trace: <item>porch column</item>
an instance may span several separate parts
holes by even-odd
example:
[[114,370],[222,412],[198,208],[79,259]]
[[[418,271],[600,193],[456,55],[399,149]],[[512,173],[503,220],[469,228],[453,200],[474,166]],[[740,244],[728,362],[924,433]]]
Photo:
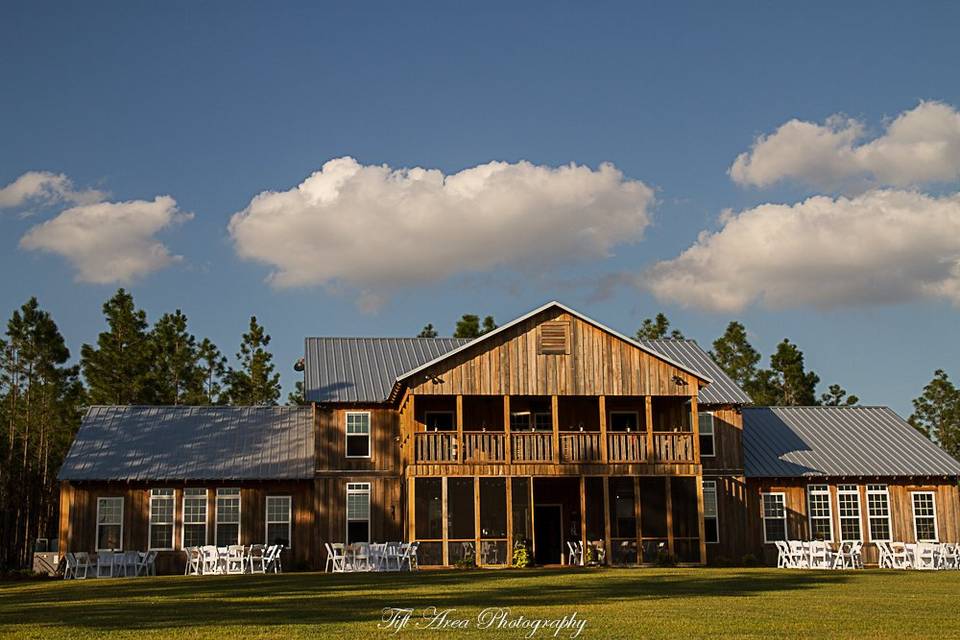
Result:
[[558,395],[551,395],[552,426],[553,432],[553,463],[556,464],[560,463],[559,446],[559,425],[558,402]]
[[536,555],[536,531],[535,516],[534,493],[534,477],[531,476],[528,483],[529,487],[530,521],[531,519],[531,550],[534,557],[533,559],[535,563]]
[[666,476],[665,478],[666,502],[666,518],[668,542],[668,551],[672,557],[674,554],[674,541],[672,505],[672,484],[670,476]]
[[610,510],[610,495],[609,488],[610,476],[602,477],[603,483],[603,497],[604,519],[604,544],[606,563],[609,566],[612,562],[612,556]]
[[656,458],[653,447],[654,443],[653,434],[654,427],[652,405],[652,396],[647,395],[645,398],[645,420],[647,429],[645,434],[646,440],[646,462],[655,462]]
[[512,566],[513,544],[513,524],[512,501],[512,478],[508,475],[505,482],[506,486],[506,511],[507,533],[507,555],[506,562],[507,566]]
[[456,417],[457,439],[457,455],[453,457],[457,460],[462,462],[464,458],[463,421],[463,396],[459,394],[456,397]]
[[608,462],[608,452],[607,423],[606,400],[605,395],[601,395],[598,397],[600,426],[600,446],[601,462],[605,464]]
[[640,498],[640,485],[639,476],[633,476],[634,496],[634,504],[636,527],[637,551],[637,564],[643,564],[642,534],[641,523],[642,512]]
[[512,461],[512,438],[510,428],[510,395],[503,395],[503,402],[504,436],[505,444],[504,459],[506,464],[510,465]]
[[704,510],[704,503],[702,475],[698,475],[695,479],[697,491],[698,517],[699,532],[700,560],[700,564],[706,564],[707,560],[706,553]]
[[473,477],[474,497],[474,510],[475,532],[475,564],[478,568],[481,562],[480,543],[481,534],[480,519],[480,477]]
[[581,564],[582,566],[586,564],[587,530],[587,526],[586,522],[587,518],[586,509],[585,486],[585,477],[580,474],[580,495],[581,537],[582,552],[581,557]]
[[442,562],[444,566],[449,565],[448,548],[448,510],[447,506],[448,500],[448,496],[447,477],[441,477],[441,491],[442,545]]
[[693,434],[693,449],[694,459],[698,465],[700,461],[699,428],[698,398],[695,393],[691,398],[691,430]]

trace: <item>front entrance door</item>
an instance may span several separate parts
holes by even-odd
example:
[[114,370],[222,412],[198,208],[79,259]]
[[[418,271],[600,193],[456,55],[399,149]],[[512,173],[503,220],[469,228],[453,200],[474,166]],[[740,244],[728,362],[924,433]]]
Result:
[[562,510],[560,505],[535,505],[534,521],[536,550],[535,562],[540,565],[560,564],[562,559]]

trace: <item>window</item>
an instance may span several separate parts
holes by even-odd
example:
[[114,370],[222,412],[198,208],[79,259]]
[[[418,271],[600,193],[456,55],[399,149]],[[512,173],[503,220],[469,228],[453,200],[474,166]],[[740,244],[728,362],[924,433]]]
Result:
[[173,541],[173,534],[175,501],[173,489],[151,489],[150,496],[149,532],[148,548],[158,550],[169,550],[174,548]]
[[122,497],[106,497],[97,499],[97,550],[122,549],[123,527],[123,517],[124,503]]
[[610,431],[618,431],[622,432],[629,431],[636,431],[640,429],[639,413],[634,411],[611,411],[609,423],[608,427]]
[[808,510],[811,536],[813,540],[833,541],[832,526],[832,515],[829,485],[808,485]]
[[912,495],[912,501],[915,535],[917,542],[936,542],[938,539],[937,529],[935,500],[933,492],[914,492]]
[[424,415],[424,421],[427,431],[452,431],[456,430],[455,420],[453,412],[445,411],[427,411]]
[[357,542],[369,542],[370,525],[369,521],[370,505],[370,483],[348,483],[346,501],[347,527],[347,536],[346,543],[351,544]]
[[218,488],[216,495],[216,505],[215,538],[217,546],[240,545],[240,515],[241,511],[240,496],[240,488]]
[[286,548],[290,548],[291,534],[291,496],[266,496],[266,544],[281,544]]
[[875,541],[884,541],[888,542],[892,540],[891,529],[891,524],[888,489],[886,485],[867,485],[867,504],[870,540]]
[[537,431],[552,431],[552,414],[549,412],[513,412],[510,416],[510,427],[512,431],[529,431],[531,428]]
[[370,458],[370,424],[371,414],[368,412],[348,412],[346,415],[346,457]]
[[714,417],[713,413],[707,412],[701,412],[699,415],[699,435],[700,457],[715,457],[714,421]]
[[538,412],[533,414],[534,422],[534,429],[538,431],[552,431],[553,425],[552,414],[548,412]]
[[202,546],[207,543],[207,489],[188,488],[184,489],[182,515],[183,513],[183,525],[182,544],[183,548]]
[[705,530],[705,541],[708,543],[719,543],[718,515],[717,494],[716,481],[710,480],[703,480],[703,487],[704,520]]
[[787,526],[785,502],[785,493],[762,493],[764,543],[787,540]]
[[838,495],[838,506],[841,542],[862,541],[861,528],[860,499],[858,485],[839,485],[837,489]]

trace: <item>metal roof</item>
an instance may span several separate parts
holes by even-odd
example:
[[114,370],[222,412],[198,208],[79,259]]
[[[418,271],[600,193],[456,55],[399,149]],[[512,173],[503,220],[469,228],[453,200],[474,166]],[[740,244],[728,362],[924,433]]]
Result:
[[402,374],[472,341],[471,339],[440,338],[306,338],[304,371],[305,381],[305,398],[310,402],[382,403],[386,401],[397,378]]
[[314,476],[315,452],[312,408],[283,406],[269,407],[186,406],[94,406],[88,410],[58,476],[60,480],[209,480],[308,479]]
[[702,371],[690,367],[650,348],[636,341],[557,301],[551,301],[473,340],[469,343],[460,346],[400,375],[397,379],[397,383],[473,345],[490,339],[531,318],[551,308],[557,308],[579,319],[623,340],[656,357],[706,382],[712,382],[710,378],[706,377]]
[[917,431],[888,407],[817,407],[773,407],[747,408],[743,410],[743,441],[745,474],[749,477],[866,476],[960,476],[960,463]]
[[711,383],[700,389],[698,396],[698,402],[702,404],[751,404],[752,400],[694,340],[688,339],[658,339],[637,341],[651,349],[687,366],[701,371],[712,379]]

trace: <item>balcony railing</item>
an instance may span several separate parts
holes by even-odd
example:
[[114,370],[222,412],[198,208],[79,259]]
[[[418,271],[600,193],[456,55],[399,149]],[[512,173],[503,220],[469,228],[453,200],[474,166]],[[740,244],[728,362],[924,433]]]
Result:
[[512,443],[512,458],[514,462],[533,463],[553,463],[553,432],[515,432],[511,435]]
[[[506,463],[507,436],[504,432],[464,431],[462,444],[454,431],[414,433],[414,453],[416,463]],[[646,432],[607,432],[607,463],[695,463],[693,434],[689,432],[656,432],[652,433],[653,449],[648,452]],[[510,433],[511,461],[515,463],[555,463],[553,432],[536,431]],[[559,432],[559,463],[603,463],[600,432]]]
[[608,461],[612,463],[622,463],[645,462],[647,458],[645,432],[607,432]]

